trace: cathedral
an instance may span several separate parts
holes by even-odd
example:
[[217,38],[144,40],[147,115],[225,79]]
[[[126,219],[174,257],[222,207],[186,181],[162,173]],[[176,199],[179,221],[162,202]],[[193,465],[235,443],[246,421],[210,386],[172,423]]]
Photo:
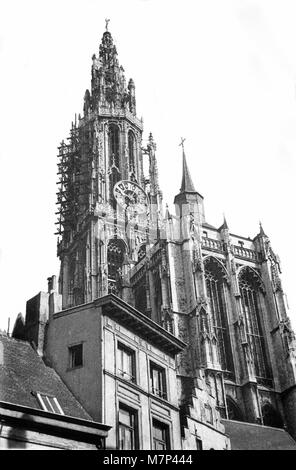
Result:
[[253,239],[233,234],[225,220],[219,228],[207,222],[203,196],[198,191],[187,164],[183,138],[181,148],[180,189],[174,198],[174,214],[165,206],[158,180],[156,144],[151,133],[143,147],[143,122],[137,117],[135,82],[126,80],[107,21],[97,55],[92,57],[90,90],[85,91],[82,115],[77,116],[71,126],[69,137],[60,143],[58,156],[57,229],[57,253],[60,260],[60,274],[48,278],[48,292],[42,292],[28,301],[25,321],[18,319],[13,334],[33,341],[40,356],[60,376],[71,392],[93,419],[111,427],[106,442],[106,449],[186,449],[193,450],[255,448],[264,448],[267,441],[285,449],[285,438],[293,448],[296,437],[296,340],[287,315],[280,275],[280,263],[262,226]]

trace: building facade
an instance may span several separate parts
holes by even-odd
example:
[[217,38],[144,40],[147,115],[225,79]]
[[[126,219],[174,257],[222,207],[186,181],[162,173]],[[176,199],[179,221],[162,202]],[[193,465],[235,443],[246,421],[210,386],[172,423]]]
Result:
[[[93,55],[91,73],[91,90],[85,90],[83,116],[75,117],[68,140],[62,142],[59,148],[58,174],[59,178],[57,236],[61,265],[58,287],[52,281],[47,295],[48,305],[43,323],[46,339],[36,340],[43,353],[93,418],[112,426],[108,437],[109,447],[124,448],[226,449],[231,447],[223,423],[229,420],[273,427],[285,427],[296,439],[296,342],[287,314],[280,276],[280,264],[262,227],[253,239],[231,233],[226,221],[218,229],[206,221],[203,196],[196,190],[187,165],[184,147],[180,190],[174,199],[175,215],[162,208],[162,193],[159,187],[155,143],[150,133],[146,148],[142,146],[143,123],[136,115],[135,84],[131,78],[127,84],[110,31],[105,29],[97,56]],[[69,350],[82,344],[86,360],[69,371]]]
[[[145,449],[158,448],[181,449],[181,442],[175,357],[185,345],[171,334],[156,325],[143,315],[111,294],[90,303],[64,310],[55,314],[49,323],[47,357],[51,364],[91,415],[100,422],[108,423],[111,428],[106,443],[107,449],[117,449],[136,448]],[[76,356],[72,358],[74,349]]]

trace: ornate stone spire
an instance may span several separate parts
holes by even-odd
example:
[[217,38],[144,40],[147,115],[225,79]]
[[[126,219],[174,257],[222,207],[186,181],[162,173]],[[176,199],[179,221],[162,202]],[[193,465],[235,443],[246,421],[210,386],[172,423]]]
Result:
[[108,24],[109,20],[106,20],[106,29],[102,37],[101,43],[99,47],[99,53],[98,58],[94,53],[93,58],[92,71],[91,97],[86,93],[84,109],[85,115],[90,108],[93,112],[98,105],[108,109],[112,107],[115,108],[126,109],[136,116],[135,84],[131,78],[127,87],[123,67],[119,65],[117,50],[110,32],[108,29]]
[[99,59],[102,65],[109,68],[110,67],[118,66],[117,52],[116,47],[113,42],[113,39],[111,34],[107,29],[103,34],[103,35],[99,50]]

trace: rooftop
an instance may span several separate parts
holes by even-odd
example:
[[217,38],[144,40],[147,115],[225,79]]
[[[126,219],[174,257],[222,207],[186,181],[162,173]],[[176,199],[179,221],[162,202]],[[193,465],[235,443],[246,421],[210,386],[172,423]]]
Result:
[[53,319],[56,319],[64,315],[68,315],[84,308],[88,306],[92,308],[98,307],[102,307],[103,314],[107,315],[114,319],[119,323],[123,324],[126,328],[130,328],[141,337],[145,339],[149,338],[150,343],[167,353],[173,356],[181,352],[187,345],[182,341],[152,320],[144,314],[113,294],[108,294],[93,301],[87,304],[80,305],[58,312],[53,315]]
[[56,398],[65,415],[86,420],[93,421],[90,416],[71,393],[59,376],[53,369],[47,366],[42,359],[28,342],[11,338],[4,334],[0,334],[0,402],[5,402],[40,410],[42,409],[37,398],[36,394],[39,393]]
[[225,433],[229,436],[231,444],[231,450],[296,450],[296,443],[289,433],[283,429],[250,423],[228,420],[222,420],[222,422],[225,427]]

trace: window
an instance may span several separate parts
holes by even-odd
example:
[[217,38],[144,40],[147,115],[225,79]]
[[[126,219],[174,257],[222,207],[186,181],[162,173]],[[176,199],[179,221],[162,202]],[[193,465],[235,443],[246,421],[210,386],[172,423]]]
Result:
[[53,396],[48,395],[41,393],[37,393],[37,398],[43,410],[47,411],[48,412],[59,414],[64,414],[64,413],[57,399]]
[[207,296],[209,300],[210,312],[210,318],[212,326],[217,342],[217,353],[220,366],[222,370],[233,371],[233,365],[230,341],[229,336],[227,316],[226,309],[223,272],[222,269],[214,259],[209,258],[206,263],[206,270],[205,274],[206,280]]
[[255,273],[248,269],[244,269],[240,277],[240,291],[247,339],[254,362],[255,374],[256,376],[265,378],[270,376],[265,347],[263,333],[260,320],[259,297],[259,281]]
[[163,423],[153,419],[153,449],[156,450],[166,450],[170,449],[169,434],[169,429],[167,425]]
[[121,179],[120,168],[120,163],[119,150],[120,146],[119,139],[119,128],[111,123],[109,130],[108,136],[109,158],[109,197],[112,204],[115,209],[116,203],[113,194],[113,189],[115,184]]
[[123,241],[119,239],[111,239],[108,244],[107,253],[108,275],[108,293],[112,293],[117,294],[117,282],[121,275],[121,271],[124,259],[125,253],[125,246]]
[[135,171],[135,139],[134,135],[132,131],[129,131],[128,136],[128,143],[129,161],[129,167],[130,171]]
[[200,438],[196,437],[196,450],[203,450],[202,444],[202,440]]
[[108,141],[109,147],[109,164],[110,166],[115,165],[119,170],[119,131],[118,127],[112,124],[111,124],[109,128],[109,132],[108,137],[109,137]]
[[118,374],[123,378],[132,382],[136,382],[135,365],[135,352],[123,344],[122,343],[118,343]]
[[205,410],[206,422],[212,425],[213,425],[213,413],[212,409],[209,405],[205,405]]
[[137,412],[134,410],[121,404],[119,406],[119,450],[133,450],[138,448],[138,433]]
[[231,420],[240,421],[244,421],[242,412],[241,411],[238,405],[234,401],[232,398],[227,396],[226,398],[227,412],[228,417],[227,419]]
[[151,362],[150,365],[150,373],[151,385],[152,393],[157,396],[162,398],[167,399],[166,381],[165,374],[165,369]]
[[83,343],[79,344],[69,347],[69,367],[72,368],[81,367],[83,364]]

